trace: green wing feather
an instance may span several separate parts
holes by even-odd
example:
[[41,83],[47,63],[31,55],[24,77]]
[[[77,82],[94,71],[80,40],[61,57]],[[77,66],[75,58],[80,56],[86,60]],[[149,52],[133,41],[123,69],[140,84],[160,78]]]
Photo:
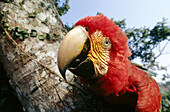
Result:
[[132,64],[143,70],[147,73],[152,76],[155,76],[155,78],[158,74],[154,72],[150,71],[142,65],[132,62],[130,63]]

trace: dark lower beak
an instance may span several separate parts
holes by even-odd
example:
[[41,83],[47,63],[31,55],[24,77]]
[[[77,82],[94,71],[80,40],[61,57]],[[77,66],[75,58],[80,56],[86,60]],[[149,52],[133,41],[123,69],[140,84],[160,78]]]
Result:
[[77,26],[67,34],[61,43],[60,48],[59,46],[58,57],[58,64],[59,70],[64,79],[66,79],[65,74],[65,73],[67,69],[69,70],[76,75],[84,77],[93,77],[94,73],[95,73],[93,64],[91,60],[87,56],[90,49],[90,42],[87,35],[84,30],[83,27],[79,26]]

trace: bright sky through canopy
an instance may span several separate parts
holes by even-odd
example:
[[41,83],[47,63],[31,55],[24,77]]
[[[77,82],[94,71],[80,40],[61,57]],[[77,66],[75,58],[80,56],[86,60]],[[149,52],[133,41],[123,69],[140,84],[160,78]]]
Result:
[[68,23],[70,25],[74,24],[75,22],[84,17],[90,15],[96,15],[98,11],[99,12],[103,13],[105,15],[110,18],[112,17],[116,20],[119,20],[126,19],[127,27],[138,27],[145,26],[149,27],[154,26],[157,22],[162,20],[163,17],[170,19],[170,0],[69,0],[69,3],[70,7],[71,7],[66,15],[62,16],[62,19],[64,23]]

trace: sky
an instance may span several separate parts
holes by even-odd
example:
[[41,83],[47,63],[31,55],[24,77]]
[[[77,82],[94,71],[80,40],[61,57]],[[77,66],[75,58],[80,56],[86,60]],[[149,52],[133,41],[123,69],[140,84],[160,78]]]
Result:
[[115,20],[119,20],[126,19],[127,27],[139,27],[144,26],[151,27],[155,25],[156,25],[157,22],[162,20],[163,17],[170,19],[170,0],[125,0],[69,0],[70,9],[69,9],[68,13],[61,17],[64,23],[68,23],[70,25],[74,24],[76,22],[80,19],[87,16],[91,15],[96,15],[98,11],[99,12],[100,12],[107,16],[108,18],[112,18],[112,16]]
[[[163,17],[167,19],[168,19],[168,24],[170,27],[170,0],[121,0],[69,0],[70,9],[69,10],[66,14],[61,17],[62,20],[64,24],[68,24],[71,26],[79,20],[87,16],[93,16],[97,14],[97,12],[103,13],[103,14],[109,18],[114,18],[114,20],[119,20],[126,19],[126,24],[127,28],[134,28],[132,27],[138,28],[146,26],[146,27],[153,28],[157,23],[158,22],[162,21]],[[170,55],[162,55],[158,60],[159,64],[162,65],[166,65],[168,68],[168,72],[170,75]],[[163,75],[159,75],[159,76],[155,78],[158,82],[160,82]],[[166,48],[164,53],[168,53],[170,46],[170,42]],[[163,72],[157,71],[156,70],[157,73],[162,74],[163,74]],[[161,45],[163,46],[165,42],[164,41]],[[136,61],[140,63],[138,59]]]

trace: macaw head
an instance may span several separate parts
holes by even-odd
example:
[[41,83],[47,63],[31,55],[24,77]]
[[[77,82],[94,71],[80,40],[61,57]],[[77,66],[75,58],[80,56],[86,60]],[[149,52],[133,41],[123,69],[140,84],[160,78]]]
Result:
[[75,28],[68,32],[61,43],[58,53],[58,65],[60,72],[65,79],[65,74],[66,70],[69,70],[76,75],[80,76],[84,78],[100,78],[105,75],[107,75],[108,71],[110,67],[121,67],[121,61],[122,63],[126,60],[127,60],[130,55],[130,51],[127,42],[128,39],[126,35],[114,22],[103,15],[99,15],[95,16],[89,16],[84,18],[80,20],[75,24]]

